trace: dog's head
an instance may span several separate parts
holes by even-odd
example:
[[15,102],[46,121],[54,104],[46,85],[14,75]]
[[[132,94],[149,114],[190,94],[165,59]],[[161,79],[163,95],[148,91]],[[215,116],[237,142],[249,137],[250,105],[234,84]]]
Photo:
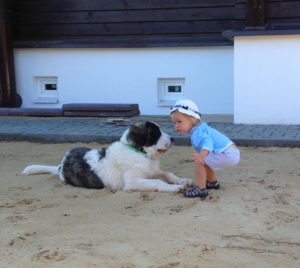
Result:
[[174,139],[165,133],[161,131],[157,124],[150,121],[143,123],[138,123],[131,126],[123,135],[121,139],[122,142],[129,144],[137,148],[146,152],[147,156],[151,158],[155,157],[159,154],[167,151],[171,146],[174,140]]

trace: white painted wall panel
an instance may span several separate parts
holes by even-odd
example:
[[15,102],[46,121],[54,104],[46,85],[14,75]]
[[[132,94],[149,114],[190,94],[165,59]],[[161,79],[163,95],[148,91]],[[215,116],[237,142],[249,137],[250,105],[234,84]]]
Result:
[[259,124],[300,124],[300,36],[261,36],[257,37],[236,37],[234,43],[234,123]]
[[[17,90],[23,100],[22,107],[40,107],[55,108],[60,107],[65,103],[72,103],[76,102],[85,103],[138,103],[142,115],[169,115],[169,108],[158,106],[157,78],[185,78],[185,96],[192,99],[199,104],[202,114],[233,114],[233,47],[202,47],[200,48],[165,48],[133,49],[14,49]],[[34,76],[56,76],[58,80],[59,103],[55,104],[37,104],[33,103],[34,94],[33,81]]]

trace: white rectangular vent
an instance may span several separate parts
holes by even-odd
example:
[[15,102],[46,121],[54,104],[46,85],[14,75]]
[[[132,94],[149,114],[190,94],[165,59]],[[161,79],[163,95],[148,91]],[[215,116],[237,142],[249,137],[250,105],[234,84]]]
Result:
[[34,77],[34,91],[33,102],[36,103],[58,103],[58,81],[57,77],[53,76],[45,77],[47,76],[43,77]]
[[184,97],[184,90],[185,78],[158,78],[158,104],[161,106],[169,106],[173,104],[176,100]]

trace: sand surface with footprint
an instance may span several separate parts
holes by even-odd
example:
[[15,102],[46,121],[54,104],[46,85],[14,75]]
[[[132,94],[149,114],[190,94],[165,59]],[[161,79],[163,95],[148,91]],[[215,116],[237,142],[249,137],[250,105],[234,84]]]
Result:
[[[176,194],[153,192],[114,192],[108,189],[98,190],[89,190],[62,184],[57,177],[48,174],[29,176],[20,175],[21,170],[28,164],[37,163],[57,164],[67,150],[76,146],[101,147],[97,143],[83,144],[44,144],[24,142],[0,142],[0,267],[122,267],[126,268],[139,267],[228,267],[232,268],[263,267],[300,267],[300,148],[241,148],[241,161],[238,167],[220,172],[219,179],[222,187],[220,191],[211,190],[206,201],[184,198],[181,193]],[[188,147],[174,147],[162,157],[161,167],[183,177],[193,177],[192,149]]]

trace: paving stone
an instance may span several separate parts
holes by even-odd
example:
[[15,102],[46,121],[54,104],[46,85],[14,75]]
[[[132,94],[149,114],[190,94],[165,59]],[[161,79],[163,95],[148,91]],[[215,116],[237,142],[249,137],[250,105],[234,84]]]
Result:
[[[26,141],[52,143],[71,142],[86,142],[109,143],[119,139],[124,131],[132,124],[137,122],[150,120],[159,124],[163,131],[175,138],[175,145],[190,145],[189,135],[181,135],[176,132],[168,116],[140,116],[129,118],[120,118],[70,117],[26,117],[0,116],[0,141]],[[226,117],[223,123],[221,115],[216,122],[207,120],[209,125],[219,130],[225,134],[240,146],[259,146],[300,147],[300,125],[257,125],[235,124],[231,123]]]

